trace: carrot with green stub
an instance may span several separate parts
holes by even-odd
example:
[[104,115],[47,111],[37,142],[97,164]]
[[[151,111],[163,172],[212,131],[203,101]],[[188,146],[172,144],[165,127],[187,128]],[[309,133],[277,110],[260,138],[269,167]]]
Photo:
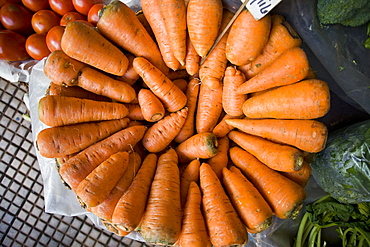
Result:
[[228,136],[223,136],[225,137],[218,138],[218,151],[216,155],[210,158],[205,161],[208,165],[209,164],[216,174],[219,179],[222,180],[222,171],[223,167],[227,167],[228,163],[229,163],[228,152],[230,144],[230,142]]
[[200,160],[198,159],[194,159],[189,163],[181,174],[180,181],[180,190],[181,204],[183,209],[184,207],[187,199],[189,187],[190,183],[193,181],[197,183],[199,182],[199,176]]
[[298,184],[303,187],[307,187],[306,186],[311,176],[312,170],[312,168],[310,164],[306,161],[304,161],[302,167],[299,171],[289,172],[280,172],[282,175],[290,179]]
[[159,120],[163,118],[165,114],[165,110],[163,105],[161,101],[153,94],[151,90],[143,88],[139,91],[138,95],[138,99],[141,110],[143,117],[146,121],[153,122],[159,121]]
[[296,217],[303,205],[306,195],[304,188],[291,180],[285,177],[278,172],[271,169],[262,163],[249,153],[239,147],[235,146],[230,149],[230,157],[233,162],[242,172],[247,178],[258,190],[270,206],[274,214],[279,218],[284,219]]

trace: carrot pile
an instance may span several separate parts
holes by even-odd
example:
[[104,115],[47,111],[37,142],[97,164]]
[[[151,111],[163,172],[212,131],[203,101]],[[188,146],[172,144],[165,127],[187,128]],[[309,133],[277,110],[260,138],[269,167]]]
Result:
[[[307,154],[319,152],[325,147],[328,132],[326,126],[318,120],[330,110],[330,95],[327,83],[312,76],[309,63],[300,39],[282,16],[269,14],[257,22],[246,9],[236,20],[217,48],[209,50],[217,36],[230,19],[231,13],[223,8],[221,0],[198,1],[170,0],[150,1],[142,1],[144,11],[136,16],[123,2],[113,1],[103,9],[96,30],[84,26],[68,24],[66,31],[85,34],[65,36],[61,49],[50,54],[44,65],[45,73],[51,81],[51,88],[39,103],[39,118],[47,127],[38,134],[36,143],[41,155],[56,159],[62,181],[75,192],[82,206],[99,217],[108,229],[121,237],[137,230],[147,243],[180,246],[240,246],[248,242],[248,233],[258,233],[270,228],[274,216],[282,219],[295,218],[306,198],[305,186],[311,175],[311,167],[305,159]],[[85,46],[75,46],[75,42],[83,42]],[[209,57],[200,62],[210,50]]]

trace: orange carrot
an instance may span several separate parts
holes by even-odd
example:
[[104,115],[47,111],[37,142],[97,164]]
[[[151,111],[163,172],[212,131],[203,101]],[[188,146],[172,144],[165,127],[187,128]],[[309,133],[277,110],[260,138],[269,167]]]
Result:
[[63,157],[64,156],[76,153],[101,140],[118,131],[128,126],[129,118],[122,118],[124,119],[111,120],[96,122],[91,122],[69,125],[48,128],[44,129],[38,133],[36,141],[37,148],[42,156],[49,158]]
[[227,41],[226,50],[226,55],[228,60],[234,65],[241,66],[251,62],[260,54],[263,48],[267,42],[269,37],[271,26],[271,15],[266,15],[261,19],[257,21],[250,12],[246,9],[244,9],[235,20],[230,29]]
[[104,161],[100,164],[85,178],[80,182],[75,191],[75,192],[81,203],[87,207],[93,207],[98,205],[104,201],[108,196],[127,168],[129,159],[129,156],[128,152],[117,152]]
[[221,138],[218,138],[218,151],[216,155],[206,160],[205,162],[211,166],[211,167],[214,171],[219,179],[222,180],[222,171],[223,167],[227,167],[228,163],[229,163],[228,152],[230,144],[229,139],[227,136],[225,136]]
[[147,19],[146,18],[146,17],[143,12],[143,10],[140,10],[136,12],[136,16],[137,16],[139,20],[142,24],[146,30],[153,40],[155,40],[155,36],[153,31]]
[[133,104],[129,103],[131,104],[125,104],[129,112],[127,116],[130,120],[136,121],[140,121],[145,120],[143,115],[142,112],[141,108],[139,104]]
[[202,196],[198,185],[192,180],[189,186],[188,194],[184,211],[182,225],[182,229],[179,237],[177,241],[174,246],[183,247],[187,246],[202,247],[211,247],[211,245],[207,231],[207,230],[201,207]]
[[164,74],[146,59],[142,57],[135,58],[133,63],[134,67],[137,72],[142,78],[146,84],[151,90],[162,102],[166,110],[171,112],[175,112],[181,109],[186,105],[187,99],[185,94]]
[[209,132],[201,132],[203,133],[196,134],[192,136],[183,142],[179,144],[176,148],[176,152],[178,153],[180,163],[190,162],[191,160],[198,159],[205,159],[210,158],[216,155],[218,151],[218,141],[216,137],[213,133]]
[[143,88],[139,91],[138,95],[138,99],[142,114],[145,120],[150,122],[154,122],[158,121],[164,117],[165,111],[164,107],[161,101],[148,89]]
[[209,51],[214,43],[218,35],[221,24],[223,12],[223,5],[221,0],[209,0],[205,1],[189,0],[187,8],[187,21],[189,37],[194,47],[198,54],[202,57],[206,56]]
[[185,93],[187,88],[188,83],[186,79],[178,78],[180,79],[177,79],[173,80],[173,83],[178,87],[179,87],[180,90]]
[[229,138],[245,150],[252,154],[259,160],[266,165],[272,169],[279,171],[291,172],[300,170],[302,166],[303,162],[303,154],[300,150],[293,147],[287,145],[283,145],[264,139],[260,137],[244,133],[239,131],[234,130],[228,133]]
[[38,116],[41,122],[42,122],[49,126],[58,126],[78,123],[94,121],[108,120],[124,118],[128,113],[128,109],[123,104],[111,102],[96,101],[87,99],[82,99],[71,97],[57,96],[47,95],[40,99],[38,107]]
[[58,95],[70,97],[83,98],[101,101],[112,101],[110,98],[100,95],[95,94],[82,88],[78,86],[69,86],[57,84],[53,82],[51,82],[47,92],[48,95]]
[[308,162],[304,161],[302,167],[299,171],[289,172],[281,172],[282,175],[290,179],[298,184],[303,187],[305,187],[307,184],[311,176],[312,168]]
[[61,40],[61,48],[68,56],[111,74],[121,76],[127,71],[129,61],[122,51],[115,46],[97,31],[81,22],[76,21],[72,21],[67,24]]
[[130,232],[134,230],[139,224],[145,209],[147,202],[151,184],[154,176],[157,164],[157,156],[154,154],[148,154],[143,161],[142,165],[130,186],[122,196],[119,200],[115,208],[112,218],[112,222],[119,228],[124,231]]
[[226,136],[234,127],[226,123],[226,119],[231,119],[236,118],[238,119],[244,117],[244,115],[236,117],[227,114],[226,113],[218,123],[217,123],[212,132],[213,133],[219,138]]
[[129,61],[128,68],[125,73],[121,76],[119,76],[118,75],[117,80],[123,81],[132,86],[140,77],[136,72],[133,67],[133,61],[135,57],[135,56],[130,53],[127,53],[125,54]]
[[142,56],[146,58],[164,73],[168,73],[168,67],[165,65],[158,47],[145,28],[141,23],[133,10],[124,3],[120,1],[111,1],[108,5],[101,10],[100,18],[97,24],[98,31],[114,43],[137,57]]
[[265,200],[260,193],[248,179],[243,175],[239,169],[234,166],[232,166],[229,171],[226,167],[222,169],[223,177],[223,184],[225,187],[229,197],[232,203],[240,218],[249,231],[256,232],[260,232],[266,229],[271,226],[273,213],[269,205]]
[[275,118],[298,119],[315,119],[324,116],[328,111],[330,107],[330,92],[326,82],[316,79],[312,79],[308,80],[304,80],[300,82],[284,86],[269,90],[266,92],[247,99],[243,105],[243,111],[246,116],[252,118]]
[[230,157],[233,162],[242,172],[247,178],[258,190],[270,206],[274,214],[279,218],[284,219],[296,216],[301,208],[306,197],[306,193],[303,187],[301,186],[277,172],[271,169],[256,159],[254,156],[238,147],[235,146],[230,149]]
[[103,219],[100,219],[101,223],[106,227],[108,231],[112,232],[118,236],[123,237],[129,234],[131,232],[127,232],[123,231],[115,226],[115,225],[110,222]]
[[238,94],[237,91],[238,87],[244,83],[245,83],[245,77],[243,73],[232,66],[228,66],[225,72],[225,75],[223,79],[223,86],[222,103],[224,111],[229,115],[234,116],[239,116],[243,115],[242,106],[247,98],[247,94]]
[[61,177],[68,185],[71,189],[75,189],[84,178],[96,167],[110,156],[115,153],[121,151],[130,151],[133,146],[142,139],[143,136],[146,129],[146,127],[138,125],[138,126],[129,127],[118,132],[112,135],[97,143],[90,146],[68,160],[60,169],[60,173]]
[[181,219],[180,186],[180,180],[177,155],[174,149],[170,149],[161,155],[158,159],[156,172],[152,183],[146,209],[143,216],[140,224],[137,229],[146,242],[156,244],[173,245],[177,240],[181,230]]
[[212,169],[207,163],[203,163],[200,168],[200,184],[203,196],[202,200],[206,223],[212,245],[216,247],[229,246],[241,246],[248,241],[248,235],[245,227],[233,207],[217,176]]
[[184,208],[188,195],[189,186],[192,181],[196,182],[197,184],[199,181],[199,173],[200,163],[199,159],[194,159],[189,163],[181,174],[180,179],[180,195],[182,208]]
[[178,134],[185,122],[187,115],[188,110],[186,107],[181,110],[170,114],[160,120],[150,127],[149,127],[144,136],[142,140],[143,146],[150,152],[156,153],[162,151],[168,147],[168,146]]
[[291,84],[299,81],[303,79],[307,76],[309,68],[309,62],[306,55],[305,51],[299,47],[293,47],[282,54],[272,62],[272,64],[267,67],[255,76],[242,84],[237,88],[237,93],[242,94],[246,94],[254,92],[263,91],[272,88]]
[[272,119],[229,119],[225,121],[230,125],[246,133],[262,137],[276,142],[291,145],[306,152],[320,152],[325,146],[328,133],[327,127],[322,123],[316,120],[304,120]]
[[189,75],[195,75],[199,70],[199,69],[201,58],[196,51],[188,35],[187,37],[187,48],[185,60],[185,68]]

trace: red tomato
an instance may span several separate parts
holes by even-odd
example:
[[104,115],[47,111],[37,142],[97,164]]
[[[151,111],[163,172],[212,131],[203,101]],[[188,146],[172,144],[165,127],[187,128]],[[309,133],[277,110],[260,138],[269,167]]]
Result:
[[46,36],[46,42],[48,49],[52,52],[56,50],[61,50],[61,40],[64,33],[65,27],[63,26],[53,26],[49,31]]
[[32,25],[33,28],[36,33],[41,33],[46,34],[52,27],[60,25],[59,24],[61,19],[59,15],[54,12],[55,11],[43,9],[36,12],[33,16],[31,21]]
[[46,34],[40,34],[34,33],[27,38],[25,46],[28,54],[34,59],[36,60],[40,60],[47,56],[51,53],[47,46],[46,41]]
[[0,18],[1,22],[6,29],[14,31],[23,35],[28,35],[34,32],[31,23],[32,16],[32,12],[26,8],[18,4],[10,3],[9,3],[2,6],[0,12]]
[[62,16],[67,13],[70,12],[76,11],[73,5],[72,0],[49,0],[49,4],[52,10],[56,12],[57,13]]
[[66,26],[67,23],[71,21],[80,20],[86,20],[86,17],[78,12],[69,12],[64,15],[63,16],[60,21],[60,25],[62,26]]
[[0,30],[0,59],[6,60],[9,61],[19,61],[27,59],[30,57],[26,51],[25,46],[26,38],[23,36],[13,31],[9,30]]
[[87,16],[87,20],[95,26],[96,26],[99,19],[99,11],[106,5],[104,4],[94,4],[90,9]]
[[50,9],[49,1],[47,0],[22,0],[23,5],[29,9],[34,12],[36,12],[43,9]]
[[94,4],[103,3],[103,0],[72,0],[74,6],[77,11],[82,14],[87,15],[90,9]]
[[0,0],[0,7],[1,7],[6,4],[8,3],[12,3],[21,4],[22,2],[22,0]]

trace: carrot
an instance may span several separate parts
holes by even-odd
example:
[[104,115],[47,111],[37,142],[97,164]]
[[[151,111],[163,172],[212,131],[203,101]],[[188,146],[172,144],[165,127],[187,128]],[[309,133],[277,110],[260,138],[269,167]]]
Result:
[[273,213],[269,205],[262,196],[255,186],[243,175],[239,169],[234,166],[232,166],[229,171],[226,167],[222,169],[223,179],[223,183],[230,199],[241,220],[248,230],[252,232],[260,232],[267,229],[271,226]]
[[112,232],[118,236],[122,237],[126,236],[131,232],[127,232],[123,231],[115,226],[115,225],[110,222],[103,219],[100,219],[101,223],[106,227],[108,231]]
[[82,98],[95,100],[100,101],[112,101],[110,98],[90,92],[78,86],[69,86],[57,84],[53,82],[51,82],[47,92],[48,95],[58,95],[70,97]]
[[250,135],[239,131],[234,130],[228,133],[229,138],[245,150],[252,154],[259,160],[266,165],[272,169],[279,171],[283,171],[288,172],[297,171],[301,169],[303,162],[303,154],[300,150],[290,146],[286,145],[279,144],[262,138],[257,136]]
[[154,94],[161,100],[166,110],[170,112],[175,112],[181,109],[186,105],[187,99],[185,94],[164,74],[146,59],[142,57],[135,58],[133,63],[134,67],[137,72],[141,77]]
[[59,172],[61,177],[64,182],[66,182],[71,189],[75,189],[84,178],[96,167],[110,156],[115,153],[121,151],[130,151],[135,144],[140,141],[144,134],[146,127],[142,126],[133,126],[122,130],[106,138],[105,139],[90,146],[71,158],[61,167]]
[[117,152],[104,161],[100,164],[85,178],[81,181],[75,190],[75,192],[81,203],[86,207],[93,207],[98,205],[104,201],[108,196],[127,168],[129,159],[129,155],[128,152]]
[[307,184],[311,176],[312,168],[308,162],[304,161],[302,167],[299,171],[289,172],[281,172],[282,175],[290,179],[298,184],[303,187],[305,187]]
[[123,81],[132,86],[132,85],[136,84],[135,83],[140,77],[136,72],[133,67],[133,61],[135,57],[135,56],[130,53],[127,53],[125,54],[129,61],[128,68],[125,73],[121,76],[119,76],[115,79],[122,81]]
[[38,107],[38,114],[40,121],[51,127],[85,122],[106,120],[119,119],[126,117],[128,113],[128,109],[123,104],[111,102],[96,101],[87,99],[81,99],[72,97],[58,96],[47,95],[40,99]]
[[315,119],[324,116],[328,111],[330,107],[330,92],[327,83],[321,80],[315,79],[311,79],[272,89],[259,95],[247,99],[243,105],[243,111],[246,116],[252,118],[275,118],[298,119]]
[[101,10],[100,18],[97,24],[98,31],[103,34],[106,38],[137,57],[142,56],[146,58],[164,73],[168,73],[168,69],[163,60],[161,54],[157,45],[140,21],[133,10],[124,3],[116,0],[114,0]]
[[199,182],[199,173],[200,163],[199,159],[194,159],[189,163],[181,174],[180,177],[180,195],[182,208],[184,208],[188,196],[189,186],[192,181],[193,181],[197,183]]
[[199,70],[201,58],[196,51],[188,35],[187,38],[187,47],[185,61],[185,68],[189,75],[195,75]]
[[242,106],[247,98],[247,94],[237,94],[237,88],[245,82],[245,77],[243,73],[232,66],[228,66],[225,72],[225,75],[223,79],[223,86],[222,103],[224,111],[229,115],[234,116],[239,116],[243,115]]
[[192,79],[188,84],[188,86],[186,92],[187,101],[186,106],[188,108],[188,112],[187,117],[183,126],[178,134],[175,138],[174,141],[178,143],[180,143],[184,141],[193,135],[195,131],[195,117],[198,98],[200,84],[198,79]]
[[307,76],[309,68],[309,62],[306,55],[305,51],[299,47],[293,47],[282,54],[272,62],[272,64],[267,67],[255,76],[242,84],[237,88],[237,93],[242,94],[246,94],[254,92],[263,91],[272,88],[291,84],[299,81],[303,79]]
[[139,104],[134,104],[128,103],[130,104],[125,104],[129,112],[127,116],[130,120],[136,121],[140,121],[145,120],[143,115],[142,112],[141,108]]
[[176,148],[176,152],[178,153],[180,163],[190,162],[191,160],[198,159],[205,159],[210,158],[216,155],[218,151],[218,141],[216,137],[213,133],[209,132],[201,132],[203,133],[196,134],[192,136],[183,142],[179,144]]
[[208,165],[209,164],[216,174],[219,179],[222,180],[222,171],[223,167],[227,167],[228,163],[229,163],[228,152],[230,144],[229,139],[227,136],[223,136],[225,137],[219,138],[217,139],[218,143],[218,151],[216,155],[210,158],[205,161]]
[[211,247],[211,245],[208,234],[204,218],[202,213],[201,206],[202,196],[198,185],[193,181],[191,181],[189,186],[187,199],[184,211],[182,225],[182,229],[179,237],[177,241],[174,245],[179,247],[183,246],[206,247]]
[[207,163],[202,163],[200,170],[200,185],[203,197],[202,196],[203,210],[204,210],[206,223],[212,245],[216,247],[227,246],[243,246],[248,240],[248,235],[245,227],[233,207],[217,176],[212,169]]
[[143,10],[140,10],[136,12],[136,16],[137,16],[139,20],[142,24],[146,30],[153,40],[155,40],[155,36],[153,31],[146,17],[143,12]]
[[120,49],[119,49],[98,32],[84,23],[76,21],[72,21],[67,24],[61,40],[61,48],[67,55],[77,60],[90,65],[101,70],[111,74],[121,76],[126,72],[129,62],[127,58]]
[[241,66],[251,62],[260,54],[263,48],[267,42],[269,37],[271,26],[271,15],[266,15],[261,19],[257,21],[250,12],[246,9],[244,9],[235,20],[230,29],[227,41],[226,50],[226,56],[228,60],[234,65]]
[[145,120],[150,122],[154,122],[158,121],[164,117],[165,111],[164,107],[160,100],[148,89],[143,88],[139,91],[138,95],[138,99],[142,114]]
[[209,0],[205,1],[189,0],[187,8],[187,21],[189,37],[194,47],[198,54],[202,57],[206,56],[209,51],[217,38],[221,24],[223,12],[223,5],[221,0]]
[[328,133],[327,127],[322,123],[316,120],[304,120],[273,119],[229,119],[225,121],[230,125],[246,133],[262,137],[275,142],[291,145],[301,150],[314,153],[319,152],[325,147]]
[[285,219],[292,217],[293,218],[297,215],[301,208],[306,197],[306,193],[303,187],[299,185],[275,171],[271,169],[256,159],[254,156],[238,147],[236,146],[229,149],[230,157],[233,162],[242,172],[247,178],[258,190],[270,206],[273,212],[278,218]]
[[181,78],[173,80],[173,83],[178,87],[179,87],[180,90],[185,93],[187,88],[188,83],[186,79]]
[[146,207],[147,202],[151,184],[154,176],[157,164],[157,156],[154,154],[148,154],[143,161],[142,165],[130,186],[122,196],[119,200],[115,208],[112,218],[112,222],[121,230],[129,232],[134,230],[139,224]]
[[279,56],[287,50],[293,47],[297,47],[301,46],[302,42],[301,38],[299,36],[289,23],[285,19],[282,15],[275,14],[271,16],[271,30],[270,35],[266,44],[262,50],[260,55],[257,56],[256,59],[251,62],[249,68],[245,72],[247,78],[250,78],[256,75],[263,70],[268,66]]
[[213,133],[219,138],[226,136],[234,127],[226,123],[226,119],[240,118],[244,117],[244,115],[236,117],[227,114],[226,113],[218,123],[217,123],[212,132]]
[[156,244],[173,245],[177,240],[181,230],[181,219],[180,186],[180,180],[178,164],[178,158],[175,150],[171,148],[158,157],[157,168],[151,187],[146,209],[143,216],[140,224],[137,229],[146,242]]

